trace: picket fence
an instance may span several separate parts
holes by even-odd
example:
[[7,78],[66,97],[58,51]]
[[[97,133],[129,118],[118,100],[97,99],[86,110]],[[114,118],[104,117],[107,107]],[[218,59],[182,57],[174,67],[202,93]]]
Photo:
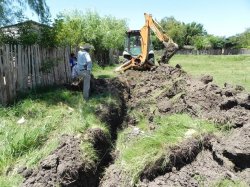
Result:
[[60,48],[43,48],[37,45],[30,46],[14,45],[8,45],[10,44],[0,46],[0,105],[4,105],[8,104],[13,101],[16,97],[18,93],[25,92],[31,89],[39,87],[54,85],[58,85],[62,84],[67,83],[71,80],[71,72],[69,64],[70,47]]

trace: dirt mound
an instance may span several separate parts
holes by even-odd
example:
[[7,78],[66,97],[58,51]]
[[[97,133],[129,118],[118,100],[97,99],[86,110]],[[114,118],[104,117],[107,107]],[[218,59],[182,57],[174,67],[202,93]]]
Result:
[[210,183],[211,185],[211,181],[215,181],[230,175],[231,172],[226,169],[215,161],[211,152],[207,150],[204,150],[197,156],[195,161],[185,167],[184,167],[179,170],[175,170],[177,169],[173,167],[172,172],[169,172],[162,176],[156,178],[152,181],[149,181],[145,180],[141,182],[139,186],[147,186],[151,187],[156,186],[186,186],[190,187],[199,186],[209,186]]
[[[88,130],[84,136],[84,140],[80,139],[82,138],[66,135],[62,136],[60,146],[41,162],[39,167],[35,170],[24,168],[19,173],[23,175],[25,179],[22,186],[43,186],[50,187],[58,185],[59,186],[65,186],[69,187],[74,186],[98,186],[99,182],[99,177],[102,171],[104,166],[109,162],[111,158],[109,153],[110,151],[111,144],[110,140],[102,130],[97,128],[93,129],[93,128]],[[80,148],[81,141],[87,141],[91,143],[97,152],[99,158],[103,158],[97,163],[88,163],[84,158],[84,149]]]
[[[203,184],[211,183],[211,180],[215,180],[225,176],[229,171],[222,166],[221,166],[214,160],[211,150],[212,142],[216,140],[214,136],[206,135],[201,139],[189,139],[184,142],[178,146],[172,147],[169,153],[169,161],[167,165],[163,169],[164,158],[157,161],[153,167],[147,168],[143,171],[140,177],[141,181],[136,185],[141,186],[198,186],[199,182],[199,177],[203,177],[208,182]],[[112,164],[107,170],[105,175],[100,184],[101,187],[112,186],[133,186],[131,183],[131,178],[127,177],[126,173],[120,168]],[[206,172],[212,168],[214,169],[211,172]],[[202,174],[206,174],[207,178]],[[223,171],[225,173],[219,173]]]
[[235,88],[227,84],[222,88],[221,88],[212,82],[213,78],[210,76],[204,76],[199,80],[193,78],[186,74],[182,69],[169,66],[161,66],[151,71],[141,72],[130,70],[120,76],[121,81],[126,82],[131,92],[131,97],[129,101],[129,105],[132,109],[135,108],[152,118],[156,114],[160,114],[187,113],[193,116],[205,119],[222,124],[229,123],[235,126],[242,126],[245,124],[250,122],[250,114],[249,110],[250,104],[250,95],[242,91],[242,87],[237,86]]

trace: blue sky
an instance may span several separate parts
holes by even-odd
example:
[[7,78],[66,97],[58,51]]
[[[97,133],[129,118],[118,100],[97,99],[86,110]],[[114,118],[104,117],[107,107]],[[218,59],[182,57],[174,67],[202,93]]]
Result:
[[144,23],[144,12],[152,14],[154,19],[159,20],[163,18],[172,16],[179,21],[187,23],[194,21],[203,24],[208,33],[220,36],[231,36],[245,31],[245,29],[250,27],[250,0],[150,0],[125,0],[121,1],[117,0],[46,0],[49,7],[53,18],[55,18],[58,13],[67,10],[74,10],[76,9],[84,11],[89,10],[97,11],[101,16],[110,15],[119,18],[126,19],[131,30],[132,29],[140,29]]

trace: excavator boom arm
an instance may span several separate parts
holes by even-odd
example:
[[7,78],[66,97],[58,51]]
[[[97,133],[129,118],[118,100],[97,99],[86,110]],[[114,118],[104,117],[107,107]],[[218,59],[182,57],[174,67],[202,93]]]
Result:
[[162,28],[159,23],[155,21],[152,17],[152,15],[148,14],[145,13],[144,16],[145,16],[145,20],[148,20],[150,29],[154,32],[160,41],[165,42],[169,42],[167,41],[171,40],[169,36],[168,38],[168,36],[164,34],[164,32]]

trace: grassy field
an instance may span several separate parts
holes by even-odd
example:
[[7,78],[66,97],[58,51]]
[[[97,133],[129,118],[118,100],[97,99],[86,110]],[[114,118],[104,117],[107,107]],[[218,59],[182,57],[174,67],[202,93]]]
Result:
[[187,72],[196,77],[207,74],[214,76],[214,82],[222,87],[226,83],[234,85],[242,85],[249,93],[250,89],[250,56],[240,55],[217,56],[215,55],[176,55],[170,60],[170,64],[173,65],[180,64],[183,68]]

